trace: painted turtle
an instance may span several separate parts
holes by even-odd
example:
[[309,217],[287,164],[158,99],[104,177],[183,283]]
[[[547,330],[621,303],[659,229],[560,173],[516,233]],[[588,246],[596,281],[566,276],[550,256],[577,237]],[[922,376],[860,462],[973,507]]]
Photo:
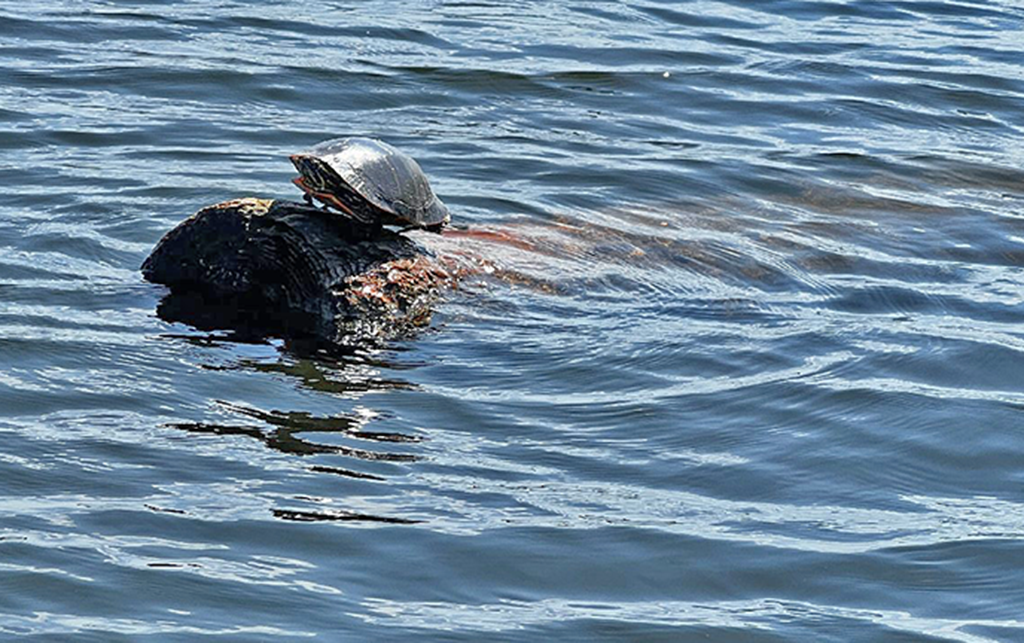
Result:
[[311,203],[313,198],[364,223],[374,225],[394,225],[440,231],[450,220],[449,210],[435,195],[419,165],[410,157],[384,142],[375,139],[354,137],[328,140],[290,158],[300,175],[292,181],[305,192],[307,200]]

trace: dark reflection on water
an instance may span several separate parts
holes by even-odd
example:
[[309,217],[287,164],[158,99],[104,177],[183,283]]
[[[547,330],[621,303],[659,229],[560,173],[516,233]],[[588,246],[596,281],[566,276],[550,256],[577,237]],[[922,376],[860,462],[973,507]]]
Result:
[[[24,3],[0,11],[0,390],[0,638],[142,640],[388,639],[413,636],[449,640],[1015,641],[1024,638],[1023,518],[1024,324],[1024,70],[1019,45],[1024,9],[1012,2],[735,1],[721,2],[372,2],[321,7],[198,1],[187,3]],[[295,199],[287,153],[345,133],[381,137],[417,158],[456,217],[454,233],[421,241],[471,274],[438,306],[429,330],[393,343],[338,347],[275,328],[253,312],[197,306],[142,281],[137,267],[161,234],[203,205],[243,195]]]
[[336,511],[330,512],[316,512],[275,509],[272,514],[279,519],[301,522],[346,521],[367,521],[401,525],[408,525],[415,524],[422,521],[398,518],[392,518]]

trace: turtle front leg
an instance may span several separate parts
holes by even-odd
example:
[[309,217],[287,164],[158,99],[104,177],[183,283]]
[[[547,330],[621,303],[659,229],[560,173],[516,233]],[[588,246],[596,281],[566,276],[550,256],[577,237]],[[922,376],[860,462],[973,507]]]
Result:
[[327,204],[318,204],[314,199],[312,195],[308,193],[304,193],[303,196],[304,200],[308,206],[326,211],[329,211],[329,208]]

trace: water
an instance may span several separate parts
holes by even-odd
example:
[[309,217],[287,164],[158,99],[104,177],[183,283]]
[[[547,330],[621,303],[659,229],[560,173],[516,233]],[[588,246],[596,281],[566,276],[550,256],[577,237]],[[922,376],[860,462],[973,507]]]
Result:
[[[1024,69],[1021,5],[1009,1],[447,2],[273,3],[62,1],[0,4],[0,568],[0,638],[38,640],[425,640],[1014,641],[1024,639]],[[275,337],[256,340],[164,322],[154,314],[164,290],[141,281],[138,266],[161,235],[202,205],[242,195],[296,198],[286,154],[344,133],[381,137],[419,159],[459,224],[506,235],[513,243],[465,240],[463,247],[519,277],[468,284],[439,304],[430,329],[410,339],[344,356],[318,353]]]

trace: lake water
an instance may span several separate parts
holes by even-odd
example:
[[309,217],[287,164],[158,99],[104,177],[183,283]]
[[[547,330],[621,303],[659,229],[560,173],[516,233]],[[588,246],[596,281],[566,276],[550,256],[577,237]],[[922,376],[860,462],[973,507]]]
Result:
[[[1021,641],[1024,631],[1024,6],[1012,1],[740,0],[690,1],[244,3],[224,0],[108,2],[5,0],[0,9],[0,637],[44,641],[347,640],[544,641]],[[459,224],[529,242],[467,247],[523,278],[466,284],[439,303],[430,328],[413,338],[344,354],[311,352],[278,338],[255,339],[163,321],[154,313],[165,291],[142,280],[137,268],[161,235],[201,206],[239,196],[297,198],[287,154],[341,134],[381,137],[418,159]]]

